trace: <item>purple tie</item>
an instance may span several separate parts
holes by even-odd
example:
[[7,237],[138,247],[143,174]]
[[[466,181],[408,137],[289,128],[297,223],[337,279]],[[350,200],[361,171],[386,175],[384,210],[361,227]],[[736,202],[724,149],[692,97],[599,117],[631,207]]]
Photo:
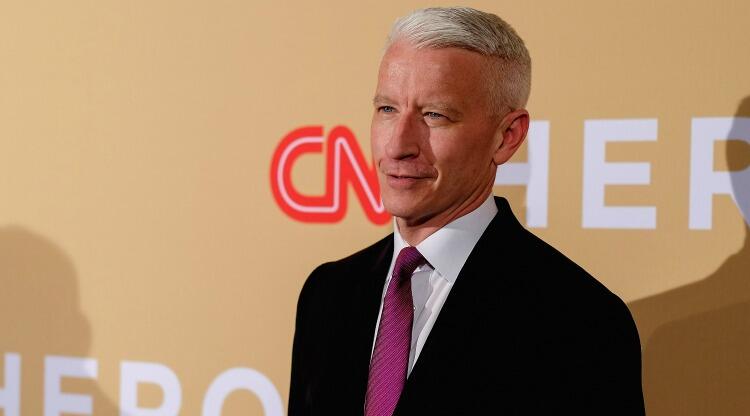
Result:
[[415,269],[426,261],[415,247],[405,247],[398,254],[384,300],[377,337],[370,366],[365,406],[365,416],[391,416],[395,408],[406,381],[409,355],[411,344],[411,336],[413,316],[413,305],[411,289],[411,276]]

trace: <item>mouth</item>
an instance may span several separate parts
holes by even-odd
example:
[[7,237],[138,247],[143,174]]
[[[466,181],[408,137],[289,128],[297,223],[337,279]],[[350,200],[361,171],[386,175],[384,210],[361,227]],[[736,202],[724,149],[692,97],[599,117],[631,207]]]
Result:
[[402,175],[398,175],[386,174],[386,181],[389,187],[400,190],[407,190],[416,186],[421,182],[430,178],[426,177],[418,176]]
[[397,175],[387,174],[388,177],[398,179],[426,179],[426,177],[415,176],[407,175]]
[[422,187],[432,181],[436,181],[438,177],[438,173],[436,169],[428,164],[424,163],[397,161],[388,159],[383,159],[378,165],[385,186],[395,190],[408,190],[413,188]]

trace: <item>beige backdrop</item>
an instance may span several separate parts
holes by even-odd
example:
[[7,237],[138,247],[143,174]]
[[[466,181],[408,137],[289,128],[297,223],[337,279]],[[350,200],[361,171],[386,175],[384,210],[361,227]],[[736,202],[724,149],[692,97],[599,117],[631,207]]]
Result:
[[[272,160],[284,136],[300,127],[318,126],[326,136],[337,125],[349,128],[369,162],[369,119],[377,67],[385,34],[394,18],[429,3],[417,1],[348,2],[174,1],[5,1],[0,4],[0,363],[0,407],[9,416],[16,397],[23,415],[57,414],[92,397],[93,415],[115,415],[121,399],[143,409],[178,403],[183,415],[201,415],[211,385],[230,369],[239,389],[225,397],[223,415],[279,414],[273,406],[286,404],[296,297],[307,275],[320,262],[342,257],[390,232],[390,224],[376,225],[368,218],[353,186],[347,186],[348,205],[337,222],[302,222],[287,215],[272,194]],[[750,234],[737,203],[726,194],[713,196],[713,221],[709,229],[690,229],[691,156],[705,155],[706,146],[690,150],[695,141],[694,119],[729,116],[733,141],[712,144],[714,171],[737,171],[728,183],[747,214],[750,210],[750,173],[750,135],[741,116],[750,117],[749,1],[649,1],[467,2],[508,19],[527,42],[534,65],[530,110],[533,120],[549,122],[548,225],[531,229],[578,262],[629,303],[640,328],[644,352],[644,379],[650,415],[744,414],[750,404],[750,329]],[[655,228],[584,227],[584,177],[598,178],[603,172],[583,170],[586,120],[645,120],[658,127],[649,141],[608,142],[605,161],[650,163],[647,185],[606,185],[606,206],[655,206]],[[325,194],[326,153],[300,154],[289,176],[296,190],[311,197]],[[525,220],[525,186],[498,186],[494,193],[508,196],[517,214]],[[628,133],[614,125],[613,137]],[[515,160],[525,162],[526,149]]]

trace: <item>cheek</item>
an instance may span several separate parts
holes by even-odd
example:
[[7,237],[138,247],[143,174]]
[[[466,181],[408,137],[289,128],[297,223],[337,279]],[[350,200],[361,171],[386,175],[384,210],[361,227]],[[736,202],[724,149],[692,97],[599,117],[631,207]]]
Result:
[[[459,187],[465,186],[466,183],[471,183],[479,177],[486,168],[486,160],[492,159],[485,154],[485,150],[479,148],[476,143],[467,143],[469,140],[460,141],[453,138],[450,146],[446,145],[449,141],[447,140],[443,142],[444,146],[434,146],[435,158],[436,161],[435,166],[442,177],[441,180],[446,186]],[[458,146],[454,143],[465,143],[465,145]]]
[[467,146],[458,146],[457,143],[460,143],[461,138],[449,137],[438,137],[431,141],[431,147],[432,157],[438,169],[445,173],[449,172],[454,175],[459,171],[466,168],[469,161],[470,152]]
[[384,153],[384,149],[387,142],[387,138],[386,129],[383,123],[379,122],[373,121],[371,125],[370,134],[370,143],[372,156],[376,161]]

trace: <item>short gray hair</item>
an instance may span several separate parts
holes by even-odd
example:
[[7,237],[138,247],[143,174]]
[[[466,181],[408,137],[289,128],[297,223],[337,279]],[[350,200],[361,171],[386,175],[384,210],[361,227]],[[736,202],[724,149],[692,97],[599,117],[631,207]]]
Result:
[[386,49],[395,42],[402,39],[407,40],[418,48],[447,48],[454,47],[469,50],[494,59],[497,64],[493,69],[495,75],[490,78],[495,80],[490,88],[490,96],[494,104],[500,108],[507,106],[513,109],[524,108],[528,100],[530,90],[531,64],[529,53],[523,41],[509,24],[496,15],[465,7],[419,9],[397,20],[392,27],[386,43]]

